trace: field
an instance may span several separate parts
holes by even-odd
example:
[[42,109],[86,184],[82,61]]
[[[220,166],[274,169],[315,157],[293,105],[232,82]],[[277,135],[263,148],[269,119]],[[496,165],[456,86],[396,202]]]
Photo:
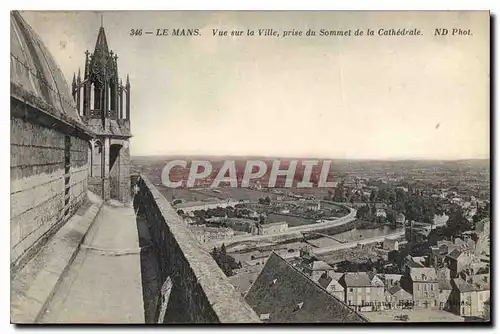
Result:
[[216,192],[209,188],[205,189],[195,188],[191,189],[185,188],[179,188],[175,189],[158,186],[161,193],[165,196],[167,200],[171,201],[174,195],[176,199],[182,199],[188,201],[196,201],[212,199],[223,199],[244,200],[248,200],[252,202],[256,202],[261,198],[268,196],[272,198],[277,196],[273,194],[255,190],[243,188],[217,188],[217,192]]
[[304,218],[285,215],[275,214],[269,214],[268,217],[268,223],[282,222],[285,221],[287,222],[289,227],[299,226],[303,225],[314,224],[315,222],[316,221],[306,219]]

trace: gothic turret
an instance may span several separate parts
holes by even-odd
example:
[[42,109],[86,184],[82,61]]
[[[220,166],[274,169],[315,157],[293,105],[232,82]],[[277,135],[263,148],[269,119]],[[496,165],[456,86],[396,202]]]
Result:
[[74,79],[72,86],[73,97],[79,113],[83,120],[96,135],[91,148],[91,171],[89,179],[89,187],[95,192],[102,195],[104,199],[114,198],[126,203],[130,200],[130,191],[129,186],[130,182],[129,173],[130,155],[129,151],[130,125],[130,82],[128,74],[124,87],[118,71],[118,55],[109,48],[104,26],[100,26],[95,46],[93,53],[85,52],[85,59],[83,80],[79,69],[78,74]]

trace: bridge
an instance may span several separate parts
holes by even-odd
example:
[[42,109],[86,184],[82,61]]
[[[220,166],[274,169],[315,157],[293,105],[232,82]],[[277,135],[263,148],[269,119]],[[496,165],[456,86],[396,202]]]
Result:
[[310,236],[314,235],[328,238],[340,243],[347,243],[347,241],[339,239],[334,236],[321,233],[317,232],[303,232],[302,235],[303,233],[304,238],[308,238],[306,237]]
[[341,226],[352,222],[356,220],[356,210],[352,208],[345,206],[350,211],[347,215],[334,220],[328,220],[313,224],[303,225],[291,227],[286,231],[278,233],[263,235],[243,235],[224,240],[219,240],[207,243],[204,245],[206,249],[211,249],[214,247],[220,247],[223,243],[227,248],[232,246],[251,242],[280,242],[293,239],[299,239],[303,237],[303,233],[311,232],[337,226]]

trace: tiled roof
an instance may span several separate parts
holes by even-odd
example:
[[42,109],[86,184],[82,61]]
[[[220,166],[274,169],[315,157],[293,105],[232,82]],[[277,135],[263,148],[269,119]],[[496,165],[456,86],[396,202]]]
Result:
[[439,289],[444,290],[452,290],[452,286],[451,285],[450,280],[445,279],[441,279],[438,281],[439,287]]
[[349,273],[345,273],[344,278],[345,283],[347,287],[368,287],[372,285],[371,280],[369,276],[366,272],[347,272]]
[[475,281],[477,282],[473,283],[474,289],[475,291],[479,291],[490,290],[490,282],[488,281],[489,282],[479,281]]
[[471,284],[467,282],[461,278],[456,278],[452,280],[452,281],[455,287],[461,292],[468,292],[475,291],[475,287]]
[[334,323],[367,322],[367,320],[340,300],[328,292],[275,253],[272,253],[260,274],[250,289],[245,298],[248,304],[254,309],[257,314],[269,314],[269,319],[265,322],[278,323]]
[[458,249],[455,249],[446,256],[450,258],[452,259],[457,260],[463,252],[463,251],[457,248]]
[[398,281],[401,280],[401,279],[403,275],[401,274],[386,274],[384,275],[383,276],[384,280],[391,280],[395,281],[394,280]]
[[323,261],[313,261],[311,264],[311,270],[315,271],[318,270],[333,270],[333,268],[325,262]]
[[318,280],[318,284],[322,287],[326,289],[328,286],[333,280],[334,279],[328,276],[323,274]]
[[329,276],[338,281],[339,281],[344,274],[344,273],[330,271],[328,274]]
[[435,268],[423,267],[425,268],[410,268],[410,275],[412,279],[412,281],[436,281],[437,283],[438,279],[437,274]]
[[389,294],[396,297],[401,300],[407,300],[412,299],[412,295],[408,292],[400,287],[399,285],[396,285],[388,289]]

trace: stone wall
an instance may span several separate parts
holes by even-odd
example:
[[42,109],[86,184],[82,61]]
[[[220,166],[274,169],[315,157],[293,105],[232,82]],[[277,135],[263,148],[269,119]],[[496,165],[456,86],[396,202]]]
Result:
[[[88,141],[75,136],[70,133],[60,131],[54,127],[45,126],[21,117],[16,117],[11,114],[11,188],[10,192],[11,208],[11,269],[14,271],[25,263],[50,236],[71,216],[86,198],[88,170]],[[27,108],[14,100],[11,108]]]
[[222,271],[209,254],[201,245],[187,227],[184,221],[176,213],[174,209],[153,185],[142,175],[137,182],[139,193],[134,196],[134,207],[140,217],[146,219],[154,247],[158,256],[162,282],[166,281],[168,276],[172,279],[173,287],[168,304],[165,318],[165,322],[199,323],[257,323],[261,321],[251,308],[236,291]]

